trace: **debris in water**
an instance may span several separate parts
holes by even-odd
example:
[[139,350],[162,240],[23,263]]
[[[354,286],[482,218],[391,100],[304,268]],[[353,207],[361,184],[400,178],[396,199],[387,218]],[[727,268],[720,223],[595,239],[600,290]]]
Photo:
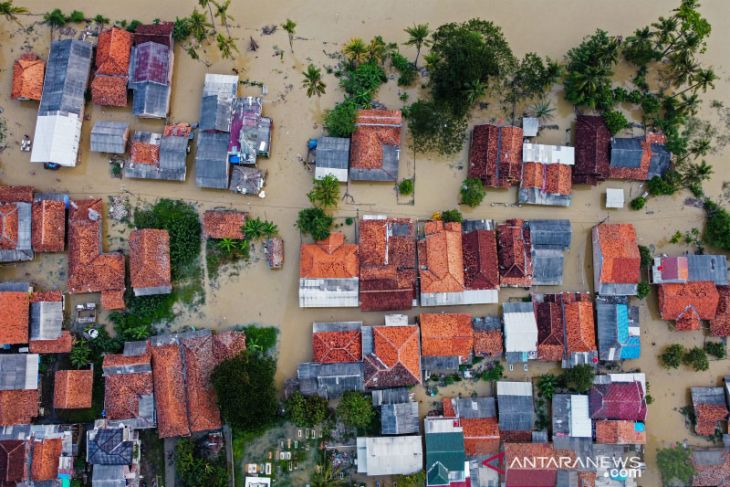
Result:
[[252,36],[250,38],[248,50],[251,51],[256,52],[259,47],[258,43],[254,40]]
[[276,32],[277,28],[277,25],[273,24],[272,25],[264,26],[262,29],[262,34],[265,35],[270,35]]

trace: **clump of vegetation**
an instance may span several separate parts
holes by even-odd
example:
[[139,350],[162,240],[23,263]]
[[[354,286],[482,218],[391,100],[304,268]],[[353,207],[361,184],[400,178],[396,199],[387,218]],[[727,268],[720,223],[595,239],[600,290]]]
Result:
[[265,327],[257,326],[252,324],[241,328],[246,336],[246,345],[248,350],[259,353],[271,354],[274,352],[277,342],[278,332],[278,328],[274,327]]
[[569,50],[566,56],[566,62],[564,82],[565,96],[567,100],[577,106],[583,106],[604,111],[610,110],[614,104],[611,81],[620,50],[620,40],[599,29],[591,36],[584,38],[580,45]]
[[460,189],[461,200],[461,204],[464,204],[473,207],[479,206],[486,195],[486,192],[483,184],[481,180],[477,178],[467,178],[462,185]]
[[690,366],[696,371],[704,371],[709,369],[709,363],[708,359],[707,354],[704,349],[698,347],[694,347],[686,352],[683,358],[683,363],[688,366]]
[[647,297],[651,290],[651,285],[646,281],[642,281],[638,283],[637,288],[637,295],[636,295],[638,299],[644,299]]
[[508,93],[505,101],[512,104],[512,119],[514,120],[518,103],[531,101],[541,97],[557,82],[563,70],[558,62],[549,58],[544,59],[532,52],[526,54],[516,67],[506,83],[505,89]]
[[704,241],[709,245],[716,248],[724,250],[730,250],[730,214],[727,210],[716,203],[708,199],[704,204],[706,215],[706,223],[704,231]]
[[182,438],[175,444],[175,467],[176,475],[184,487],[195,487],[199,486],[218,487],[225,487],[229,484],[228,479],[228,471],[225,464],[225,461],[220,454],[217,458],[212,459],[206,454],[198,450],[197,446],[191,438]]
[[629,127],[630,123],[622,113],[616,110],[609,110],[603,114],[603,118],[609,131],[614,135],[624,129]]
[[354,132],[357,109],[356,105],[351,100],[346,100],[337,104],[334,108],[326,112],[324,123],[329,135],[335,137],[348,137]]
[[710,355],[718,359],[724,359],[726,356],[726,348],[723,342],[719,342],[711,341],[704,344],[704,350]]
[[684,447],[678,443],[676,446],[669,448],[662,448],[657,451],[656,462],[661,475],[663,485],[667,486],[674,485],[690,485],[695,471],[691,458],[691,454],[689,449]]
[[317,207],[324,208],[333,208],[337,206],[339,199],[339,180],[333,175],[329,174],[321,179],[314,179],[312,189],[307,195],[311,203]]
[[639,196],[631,200],[630,205],[631,209],[636,211],[640,210],[645,207],[646,202],[646,198],[642,196]]
[[457,115],[433,101],[427,100],[419,100],[408,106],[404,107],[403,114],[407,119],[413,146],[419,152],[435,152],[442,155],[450,155],[459,152],[463,146],[468,125],[467,117]]
[[646,246],[640,245],[638,247],[639,249],[641,262],[641,266],[647,268],[652,266],[653,262],[653,254],[650,248]]
[[481,375],[481,379],[488,382],[494,382],[499,380],[503,377],[504,373],[504,367],[500,361],[496,361],[491,363]]
[[588,392],[592,386],[595,373],[595,368],[588,364],[581,364],[568,369],[564,369],[558,378],[558,383],[563,387],[573,392],[582,393]]
[[320,396],[305,396],[296,390],[286,401],[285,406],[288,418],[297,426],[302,427],[313,427],[321,423],[327,418],[328,412],[328,401]]
[[399,183],[398,188],[399,194],[406,196],[413,194],[414,188],[414,184],[413,179],[404,179]]
[[364,394],[354,391],[349,391],[344,393],[336,410],[337,419],[347,426],[362,431],[370,425],[375,415],[371,400]]
[[326,213],[322,208],[315,207],[300,210],[296,224],[302,233],[311,235],[315,241],[323,240],[329,237],[334,222],[334,218]]
[[390,54],[390,60],[392,67],[398,71],[399,75],[397,82],[398,86],[409,86],[413,84],[418,74],[415,65],[409,61],[405,56],[396,51],[395,51]]
[[70,355],[70,361],[72,366],[77,369],[86,368],[91,363],[92,355],[92,350],[88,340],[82,338],[74,340]]
[[445,210],[440,213],[440,218],[444,223],[453,222],[462,222],[463,218],[461,212],[457,209],[453,209],[449,210]]
[[551,401],[555,392],[555,390],[558,384],[558,378],[552,374],[546,374],[538,377],[537,384],[538,395],[544,398],[548,401]]
[[119,337],[126,341],[142,340],[154,334],[154,325],[174,320],[173,308],[176,298],[174,294],[167,294],[144,296],[135,296],[130,288],[125,295],[126,309],[122,311],[115,311],[109,314],[109,319],[114,325],[115,331]]
[[685,351],[684,347],[680,344],[673,344],[666,347],[659,356],[659,360],[661,365],[665,368],[672,369],[677,369],[680,365],[682,361]]

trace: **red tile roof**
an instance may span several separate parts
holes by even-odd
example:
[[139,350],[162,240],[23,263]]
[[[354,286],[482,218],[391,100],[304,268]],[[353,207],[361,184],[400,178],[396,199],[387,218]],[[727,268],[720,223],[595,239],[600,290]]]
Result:
[[500,435],[497,418],[461,418],[461,424],[463,428],[465,453],[467,457],[475,457],[495,454],[499,451],[500,441]]
[[113,27],[100,33],[98,39],[96,58],[97,75],[116,75],[126,77],[128,74],[133,34],[123,29],[117,27]]
[[499,330],[474,330],[474,354],[479,356],[494,357],[498,358],[504,353],[503,346],[503,333]]
[[171,287],[170,246],[168,230],[152,229],[144,229],[131,231],[129,242],[130,264],[130,278],[131,284],[134,289],[165,287]]
[[713,449],[709,451],[717,452],[719,458],[717,463],[704,461],[705,459],[698,461],[697,455],[701,455],[705,453],[706,449],[693,449],[691,459],[695,470],[692,479],[692,487],[728,487],[730,484],[730,452],[726,449]]
[[588,184],[595,185],[608,178],[609,173],[611,138],[610,132],[601,116],[594,116],[578,115],[575,131],[575,165],[572,172],[574,184]]
[[608,384],[597,384],[593,386],[590,392],[589,399],[591,415],[591,419],[619,419],[637,421],[644,421],[646,416],[647,408],[643,388],[640,382],[636,381],[632,382],[616,382]]
[[19,232],[19,215],[17,207],[15,204],[0,204],[0,249],[11,250],[18,248]]
[[467,314],[421,314],[419,319],[421,331],[423,356],[458,356],[465,362],[472,353],[474,340],[471,316]]
[[642,428],[637,428],[637,423],[633,421],[623,420],[600,420],[595,422],[596,434],[596,442],[603,444],[646,444],[646,431]]
[[137,45],[147,42],[155,42],[170,47],[173,45],[172,32],[174,24],[175,23],[166,21],[155,24],[147,24],[138,26],[134,35],[134,44]]
[[218,363],[214,360],[212,343],[213,337],[209,336],[190,338],[183,340],[183,345],[185,353],[185,378],[189,423],[191,432],[197,432],[218,429],[222,427],[220,412],[217,405],[215,392],[210,381],[210,375]]
[[[505,443],[504,448],[504,462],[506,470],[504,477],[507,487],[552,487],[556,486],[558,458],[564,456],[574,457],[574,453],[566,451],[558,451],[549,443]],[[530,467],[535,464],[535,468]]]
[[590,300],[590,295],[586,293],[576,296],[576,301],[572,301],[565,304],[564,308],[565,330],[567,339],[566,348],[567,353],[577,353],[597,351],[593,308],[593,304]]
[[713,436],[718,428],[718,423],[725,420],[728,415],[728,410],[724,404],[694,404],[694,411],[696,419],[695,431],[698,435],[705,436]]
[[463,234],[462,238],[463,258],[464,262],[465,286],[466,289],[499,289],[499,274],[496,232],[495,230],[477,230]]
[[62,452],[62,440],[59,438],[47,438],[43,439],[33,439],[32,444],[31,478],[34,481],[51,481],[58,479],[59,466],[59,462]]
[[229,238],[232,239],[244,239],[243,228],[247,216],[246,212],[223,210],[209,210],[204,212],[203,217],[203,227],[205,235],[210,238],[219,239]]
[[115,290],[113,291],[102,291],[100,295],[100,301],[101,307],[107,310],[120,310],[124,309],[126,305],[124,299],[124,290]]
[[32,419],[39,415],[39,398],[38,389],[33,390],[0,390],[0,426],[5,426],[23,424],[30,424]]
[[372,109],[370,110],[359,110],[355,122],[356,128],[351,138],[350,167],[358,169],[379,169],[383,167],[383,145],[389,145],[400,146],[400,136],[402,120],[401,112],[397,110],[388,110]]
[[332,232],[327,239],[311,244],[302,244],[300,251],[300,278],[357,278],[359,273],[358,248],[357,244],[346,244],[344,235],[339,232]]
[[131,145],[130,154],[130,159],[132,163],[141,164],[154,165],[159,163],[160,157],[160,143],[149,143],[138,141],[133,141]]
[[183,364],[178,344],[167,345],[152,347],[154,388],[158,425],[158,435],[162,438],[191,435],[186,408],[186,394],[183,371]]
[[726,286],[717,286],[719,298],[716,316],[710,320],[710,335],[722,337],[730,336],[730,287]]
[[373,389],[414,385],[421,382],[419,331],[417,326],[409,325],[407,326],[377,326],[372,328],[373,340],[373,354],[363,357],[364,363],[366,387]]
[[97,105],[104,106],[126,107],[128,102],[127,81],[127,77],[115,76],[110,76],[96,75],[91,84],[91,88],[92,102]]
[[43,200],[32,203],[32,247],[35,252],[63,252],[65,247],[65,229],[66,211],[64,202],[52,200]]
[[149,343],[144,353],[138,355],[108,354],[104,355],[102,364],[102,368],[121,366],[146,365],[151,365],[151,353]]
[[0,443],[0,485],[7,487],[15,486],[18,483],[27,480],[26,463],[27,453],[27,442],[24,440],[2,440]]
[[33,187],[29,186],[12,186],[0,184],[0,203],[23,202],[32,203],[33,199]]
[[418,262],[420,273],[422,293],[437,293],[460,292],[464,291],[464,265],[462,243],[461,223],[455,222],[428,221],[425,225],[424,231],[425,235],[418,243]]
[[213,335],[213,341],[212,346],[213,348],[214,360],[218,363],[236,356],[246,350],[246,336],[244,332],[240,331],[224,331]]
[[535,303],[534,305],[538,329],[538,344],[537,349],[538,355],[538,359],[549,361],[559,361],[563,359],[564,345],[563,320],[563,310],[560,302],[547,301],[540,303]]
[[52,340],[31,340],[29,344],[29,349],[31,353],[44,354],[53,354],[70,353],[73,345],[73,338],[71,334],[68,330],[63,330],[60,337]]
[[478,125],[473,128],[469,151],[469,165],[468,172],[469,176],[481,179],[486,186],[497,187],[507,187],[515,185],[519,182],[522,162],[523,130],[517,127],[499,127],[495,125]]
[[54,408],[61,409],[86,409],[92,407],[93,370],[60,370],[55,372],[54,397]]
[[[111,374],[105,375],[105,398],[104,406],[108,419],[113,420],[133,419],[140,417],[139,404],[142,396],[153,394],[153,378],[152,371],[133,373]],[[138,355],[108,354],[104,356],[103,365],[104,369],[118,366],[151,365],[151,353],[149,345],[144,354]]]
[[545,185],[544,192],[551,194],[570,195],[572,192],[572,169],[570,165],[564,164],[548,164],[545,170]]
[[30,296],[28,292],[0,291],[0,325],[0,344],[28,344],[29,332]]
[[529,230],[521,219],[511,219],[497,226],[500,281],[501,286],[529,287],[532,282],[531,240]]
[[346,330],[344,331],[323,331],[314,333],[312,338],[313,358],[314,362],[323,363],[358,362],[362,359],[362,338],[360,330]]
[[11,95],[13,99],[41,100],[45,69],[45,63],[36,55],[32,53],[25,53],[15,61],[13,68],[13,77]]
[[700,320],[709,320],[715,318],[719,302],[719,294],[714,282],[703,282],[673,283],[659,285],[658,294],[659,311],[663,320],[676,320],[676,329],[683,331],[700,329]]
[[638,283],[640,279],[640,257],[635,230],[633,224],[610,224],[604,223],[596,226],[598,234],[598,242],[603,261],[593,265],[600,265],[600,283]]

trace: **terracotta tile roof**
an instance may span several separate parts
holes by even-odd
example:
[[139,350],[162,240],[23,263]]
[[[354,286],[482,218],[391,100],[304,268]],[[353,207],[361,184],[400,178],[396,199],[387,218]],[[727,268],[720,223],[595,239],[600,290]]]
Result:
[[220,412],[217,405],[215,392],[210,381],[210,376],[217,363],[213,358],[212,336],[189,338],[182,341],[185,353],[185,379],[190,431],[195,432],[217,429],[222,427]]
[[503,344],[503,333],[498,330],[474,330],[474,354],[479,356],[494,357],[500,357],[504,353]]
[[60,337],[52,340],[31,340],[29,344],[29,349],[31,353],[44,354],[53,354],[70,353],[73,345],[73,338],[71,334],[68,330],[63,330]]
[[531,188],[544,189],[545,183],[545,169],[543,164],[532,162],[524,162],[522,166],[522,173],[521,188]]
[[92,404],[93,370],[60,370],[55,372],[54,397],[54,408],[61,409],[83,409],[90,408]]
[[497,226],[500,281],[501,286],[529,287],[532,282],[531,240],[529,230],[521,219],[511,219]]
[[130,156],[131,162],[138,164],[154,165],[159,163],[160,157],[160,146],[158,142],[157,144],[151,143],[147,143],[139,141],[133,141],[131,145]]
[[300,278],[357,278],[359,274],[358,245],[345,243],[345,236],[339,232],[332,232],[327,239],[311,244],[302,244],[300,251]]
[[695,431],[698,435],[705,436],[712,436],[718,428],[720,421],[724,421],[728,415],[728,410],[723,401],[723,404],[703,403],[694,403],[693,406],[696,420]]
[[359,362],[362,358],[362,339],[360,330],[348,330],[346,331],[325,331],[313,333],[312,339],[313,357],[314,362],[321,363]]
[[132,287],[136,289],[167,287],[171,287],[170,247],[168,230],[152,229],[144,229],[131,231],[129,242],[130,264],[130,279]]
[[173,45],[172,32],[174,24],[173,22],[161,22],[157,24],[147,24],[138,26],[134,35],[134,40],[135,46],[147,42],[155,42],[170,47]]
[[56,290],[52,290],[50,291],[34,291],[30,296],[30,303],[45,302],[63,302],[63,292]]
[[242,228],[245,223],[247,216],[247,212],[234,211],[212,210],[204,211],[203,218],[203,227],[205,235],[210,238],[219,239],[229,238],[234,239],[243,239],[244,236]]
[[65,228],[66,212],[65,205],[62,201],[48,200],[33,202],[32,209],[32,247],[35,252],[63,252],[65,247]]
[[22,202],[31,203],[33,202],[33,187],[29,186],[12,186],[0,184],[0,203]]
[[383,167],[383,145],[389,145],[400,146],[400,136],[402,120],[401,112],[397,110],[386,110],[372,109],[370,110],[359,110],[356,119],[356,128],[351,138],[350,167],[360,169],[379,169]]
[[7,487],[15,486],[19,483],[27,479],[26,465],[28,452],[27,451],[27,442],[24,440],[2,440],[0,443],[0,485]]
[[462,292],[464,288],[464,267],[462,241],[461,224],[456,222],[445,223],[440,221],[430,221],[425,223],[424,236],[418,243],[418,261],[420,273],[422,293],[435,293]]
[[473,349],[474,340],[471,316],[467,314],[421,314],[419,319],[422,339],[422,356],[458,356],[465,362],[471,354]]
[[603,444],[646,444],[646,433],[645,429],[637,428],[635,421],[621,420],[600,420],[595,422],[596,434],[596,442]]
[[[560,457],[566,457],[575,458],[575,452],[564,450],[556,450],[551,443],[505,443],[504,448],[504,460],[506,466],[505,479],[507,487],[551,487],[556,486],[558,461]],[[537,468],[525,467],[526,464],[535,464]],[[511,465],[521,466],[524,468],[514,467],[510,468]],[[556,461],[549,461],[552,457]]]
[[110,354],[106,354],[103,359],[102,368],[121,366],[144,365],[151,365],[151,352],[148,344],[146,351],[142,354],[138,355]]
[[45,69],[45,62],[33,53],[25,53],[13,63],[13,77],[11,95],[13,99],[41,100]]
[[153,394],[153,376],[151,372],[144,373],[116,374],[105,377],[105,401],[104,406],[108,419],[113,420],[133,419],[139,417],[139,402],[141,396]]
[[97,74],[108,75],[116,75],[126,77],[128,73],[133,39],[133,34],[123,29],[117,27],[113,27],[100,33],[98,37],[96,60]]
[[497,187],[507,187],[518,184],[520,178],[520,171],[522,163],[523,133],[522,128],[514,127],[499,127],[495,125],[478,125],[473,128],[469,151],[469,165],[468,172],[469,176],[481,179],[486,186]]
[[590,295],[584,294],[578,300],[564,304],[564,315],[567,341],[566,346],[566,350],[568,353],[597,351],[593,308],[593,304],[590,300]]
[[417,326],[407,325],[409,326],[377,326],[372,328],[373,340],[373,354],[363,357],[364,363],[366,388],[374,389],[414,385],[421,382],[419,331]]
[[154,388],[158,425],[158,431],[160,438],[190,435],[190,431],[186,407],[186,392],[183,373],[183,364],[178,344],[167,345],[152,347]]
[[466,289],[499,289],[499,272],[496,233],[496,230],[477,230],[463,234],[462,238],[463,258],[464,262],[465,286]]
[[[692,479],[692,487],[728,487],[730,484],[730,452],[726,449],[715,449],[709,450],[693,448],[691,459],[695,470]],[[700,455],[716,452],[718,457],[717,461],[707,462],[704,457],[700,460]]]
[[163,132],[163,137],[168,137],[172,136],[177,137],[183,137],[188,138],[192,131],[192,127],[189,123],[183,122],[178,123],[165,125]]
[[575,131],[575,164],[572,171],[573,183],[578,184],[588,184],[595,185],[607,178],[609,174],[611,135],[602,116],[594,116],[578,115]]
[[497,418],[462,418],[461,423],[464,435],[464,444],[465,452],[467,457],[473,457],[496,454],[499,450],[500,442],[500,435]]
[[710,320],[710,335],[723,337],[730,336],[730,287],[726,286],[717,286],[719,298],[716,316]]
[[563,310],[560,302],[543,302],[534,304],[536,319],[538,327],[538,359],[549,361],[559,361],[563,359],[564,345],[563,320]]
[[0,426],[5,426],[23,424],[30,424],[32,419],[38,416],[39,412],[39,400],[38,389],[34,390],[0,390]]
[[236,356],[246,350],[246,336],[244,332],[240,331],[224,331],[213,335],[213,350],[214,360],[218,363]]
[[59,438],[50,438],[40,439],[34,438],[32,442],[31,480],[36,481],[50,481],[58,479],[59,467],[59,462],[62,452],[62,440]]
[[29,334],[30,296],[27,292],[4,291],[0,291],[0,308],[2,311],[0,314],[0,344],[28,344]]
[[659,308],[662,319],[676,321],[676,329],[682,331],[699,329],[701,320],[710,320],[715,318],[720,298],[718,291],[714,283],[709,281],[702,281],[698,282],[661,284],[658,288],[658,298]]
[[630,224],[604,224],[597,225],[598,235],[602,262],[593,265],[601,265],[600,274],[600,283],[638,283],[640,279],[640,256],[634,226]]
[[545,168],[545,186],[544,191],[549,194],[571,195],[572,191],[572,169],[570,165],[564,164],[548,164]]
[[126,107],[128,102],[127,81],[127,77],[115,76],[106,76],[97,74],[91,83],[91,90],[92,100],[94,104],[104,106]]
[[76,200],[72,202],[69,218],[68,282],[68,291],[73,294],[102,292],[102,306],[108,309],[118,309],[124,307],[123,294],[125,287],[125,267],[124,256],[120,253],[112,253],[102,254],[102,233],[101,229],[103,209],[102,199],[91,199],[89,200]]
[[18,248],[19,232],[19,215],[17,207],[15,204],[0,204],[0,249],[10,250]]
[[616,382],[608,384],[597,384],[592,387],[589,397],[590,410],[592,419],[619,419],[637,421],[645,421],[647,407],[644,394],[643,388],[640,382],[636,381],[634,382]]

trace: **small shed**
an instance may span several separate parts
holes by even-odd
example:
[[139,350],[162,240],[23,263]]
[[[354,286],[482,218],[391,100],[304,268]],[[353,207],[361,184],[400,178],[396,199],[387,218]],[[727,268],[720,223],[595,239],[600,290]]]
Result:
[[229,138],[229,134],[220,132],[200,132],[198,136],[196,157],[195,158],[196,185],[203,188],[222,189],[228,188],[229,178],[229,164],[227,160],[227,150]]
[[523,117],[522,121],[523,129],[523,137],[532,137],[537,136],[539,129],[539,119],[535,117]]
[[316,154],[316,158],[315,179],[322,179],[328,175],[335,176],[339,182],[347,182],[348,178],[349,155],[350,149],[350,138],[328,137],[320,137],[317,143]]
[[90,137],[90,151],[113,154],[124,154],[126,151],[126,147],[129,135],[129,128],[128,123],[102,120],[95,123],[92,129]]
[[606,188],[606,208],[624,208],[625,203],[624,194],[624,190],[620,188]]
[[268,264],[270,269],[280,269],[283,267],[284,259],[284,240],[280,237],[274,237],[266,240],[264,243],[264,248],[266,255]]
[[406,403],[386,404],[382,405],[381,410],[381,434],[386,435],[397,435],[415,433],[419,433],[420,421],[417,402],[404,402]]
[[266,195],[263,189],[265,182],[264,173],[258,169],[251,167],[236,165],[238,166],[232,166],[230,179],[229,190],[240,194],[258,196],[263,198]]

